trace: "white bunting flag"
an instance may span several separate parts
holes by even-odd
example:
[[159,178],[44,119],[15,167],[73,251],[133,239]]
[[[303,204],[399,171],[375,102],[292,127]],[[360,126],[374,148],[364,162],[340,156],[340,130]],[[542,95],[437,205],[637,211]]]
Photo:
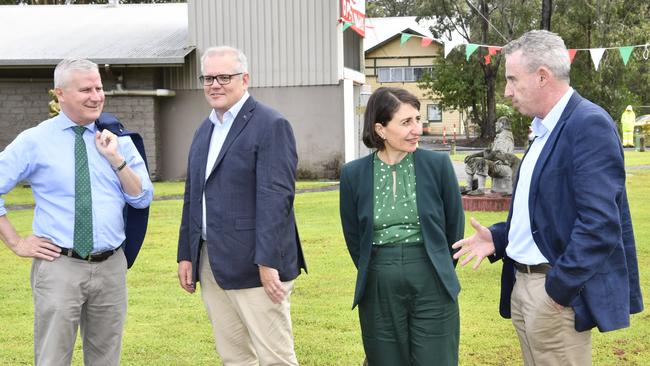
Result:
[[596,72],[597,71],[601,60],[605,51],[605,48],[592,48],[594,49],[589,49],[590,54],[595,67]]

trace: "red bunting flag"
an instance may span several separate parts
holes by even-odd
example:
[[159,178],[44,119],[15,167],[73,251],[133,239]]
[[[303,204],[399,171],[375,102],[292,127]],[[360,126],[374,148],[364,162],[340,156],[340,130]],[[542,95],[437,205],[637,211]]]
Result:
[[488,54],[491,55],[496,55],[497,52],[501,50],[501,47],[488,47]]
[[421,47],[426,47],[430,45],[432,43],[433,39],[425,37],[424,36],[421,40]]
[[575,57],[577,50],[578,49],[568,49],[569,59],[570,57],[570,63],[572,63]]
[[489,55],[485,55],[484,57],[485,65],[487,65],[491,63],[491,56]]

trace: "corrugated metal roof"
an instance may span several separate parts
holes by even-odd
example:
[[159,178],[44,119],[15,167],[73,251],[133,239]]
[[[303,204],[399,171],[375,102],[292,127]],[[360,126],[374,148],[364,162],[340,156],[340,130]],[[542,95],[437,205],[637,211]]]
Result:
[[61,59],[69,57],[81,57],[90,59],[99,64],[165,65],[183,64],[185,56],[195,48],[188,45],[188,27],[187,4],[181,3],[175,4],[141,4],[112,6],[104,5],[78,5],[0,6],[0,66],[23,66],[56,65]]

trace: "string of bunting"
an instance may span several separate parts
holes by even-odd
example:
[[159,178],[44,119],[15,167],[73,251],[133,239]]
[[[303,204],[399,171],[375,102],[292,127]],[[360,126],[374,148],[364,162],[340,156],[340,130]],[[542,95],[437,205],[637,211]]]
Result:
[[[617,49],[622,60],[626,67],[631,55],[635,48],[643,48],[642,58],[647,61],[650,56],[650,43],[636,45],[615,47],[591,48],[580,48],[568,49],[570,61],[572,63],[578,51],[589,51],[596,71],[606,50],[612,50]],[[469,61],[471,55],[480,47],[488,48],[488,54],[484,56],[484,60],[485,64],[490,64],[492,56],[502,49],[502,46],[488,45],[469,43],[455,44],[449,48],[445,45],[445,59],[451,49],[461,45],[465,45],[465,52],[466,60]],[[404,45],[410,38],[414,37],[421,38],[421,47],[427,47],[432,43],[433,39],[428,37],[424,37],[408,33],[401,33],[400,44]]]

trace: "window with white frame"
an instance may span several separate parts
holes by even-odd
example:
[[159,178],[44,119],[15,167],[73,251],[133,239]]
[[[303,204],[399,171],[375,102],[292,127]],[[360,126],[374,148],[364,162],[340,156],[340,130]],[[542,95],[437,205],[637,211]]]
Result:
[[432,71],[432,67],[415,66],[413,67],[385,67],[377,69],[378,82],[414,82],[418,81],[426,74],[430,74]]
[[430,122],[442,122],[442,112],[439,105],[437,104],[427,104],[427,120]]

